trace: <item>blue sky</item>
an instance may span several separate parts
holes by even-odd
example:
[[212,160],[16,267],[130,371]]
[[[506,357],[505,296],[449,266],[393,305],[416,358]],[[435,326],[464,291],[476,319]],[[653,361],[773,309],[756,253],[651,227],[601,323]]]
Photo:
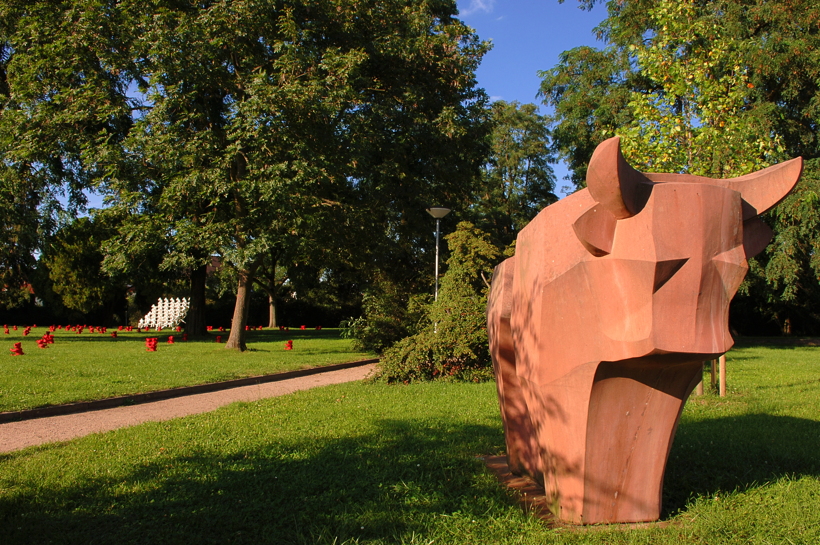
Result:
[[491,98],[512,101],[539,103],[536,96],[540,82],[536,71],[550,69],[557,64],[560,53],[581,45],[601,46],[594,36],[593,30],[606,16],[605,6],[597,5],[590,11],[580,10],[577,0],[567,0],[562,4],[555,0],[458,0],[459,18],[474,29],[480,38],[493,42],[493,48],[484,58],[477,72],[479,85],[486,89]]
[[[561,52],[583,45],[602,47],[602,43],[596,40],[593,30],[607,15],[605,5],[597,5],[590,11],[580,10],[577,0],[566,0],[562,5],[556,0],[458,0],[460,19],[473,28],[481,39],[493,41],[493,48],[484,58],[477,72],[478,85],[484,88],[492,99],[540,104],[540,100],[536,98],[540,82],[536,72],[549,69],[556,65]],[[558,189],[567,184],[563,179],[567,172],[565,165],[555,165],[554,169],[558,180]],[[548,113],[545,107],[541,105],[541,114]]]

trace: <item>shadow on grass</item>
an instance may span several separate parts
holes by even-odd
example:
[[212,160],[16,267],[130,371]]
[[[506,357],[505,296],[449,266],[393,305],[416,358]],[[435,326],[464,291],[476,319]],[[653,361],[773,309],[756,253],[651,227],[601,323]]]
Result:
[[820,422],[800,418],[762,414],[752,414],[743,416],[718,418],[695,422],[681,422],[670,455],[664,482],[663,505],[665,517],[683,509],[691,498],[698,496],[713,496],[717,493],[747,490],[786,476],[820,476]]
[[[501,428],[434,421],[382,420],[376,432],[332,440],[272,441],[232,452],[196,450],[131,460],[134,466],[121,477],[105,477],[106,468],[101,466],[95,475],[68,486],[33,485],[21,494],[0,496],[0,524],[6,545],[29,543],[277,543],[300,544],[380,541],[405,542],[445,529],[462,532],[474,520],[488,524],[486,519],[509,511],[512,502],[474,456],[503,450]],[[820,423],[796,418],[764,415],[752,415],[681,424],[672,452],[664,486],[665,518],[684,507],[691,497],[752,488],[787,475],[820,475]]]
[[485,426],[425,423],[389,420],[380,422],[376,433],[324,442],[274,443],[227,455],[203,451],[164,457],[136,467],[124,478],[112,479],[101,476],[65,488],[42,489],[14,498],[0,496],[0,527],[4,527],[4,544],[37,543],[340,543],[350,540],[384,539],[388,541],[407,541],[409,536],[426,534],[432,524],[454,514],[468,522],[510,507],[505,493],[486,473],[474,453],[498,452],[503,441],[501,430]]

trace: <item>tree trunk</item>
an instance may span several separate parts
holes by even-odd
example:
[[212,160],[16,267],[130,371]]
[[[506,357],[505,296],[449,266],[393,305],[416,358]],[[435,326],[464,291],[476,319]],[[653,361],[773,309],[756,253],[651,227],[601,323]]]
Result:
[[250,304],[251,285],[252,281],[254,268],[250,270],[240,270],[237,290],[235,307],[231,325],[230,334],[225,348],[243,351],[247,349],[245,342],[245,327],[247,321]]
[[191,272],[190,299],[189,309],[185,319],[185,331],[190,338],[203,338],[207,336],[207,330],[205,320],[205,291],[207,275],[207,265],[202,265]]
[[268,327],[274,329],[278,327],[277,318],[277,308],[276,301],[275,297],[271,294],[268,295],[269,305],[269,323]]

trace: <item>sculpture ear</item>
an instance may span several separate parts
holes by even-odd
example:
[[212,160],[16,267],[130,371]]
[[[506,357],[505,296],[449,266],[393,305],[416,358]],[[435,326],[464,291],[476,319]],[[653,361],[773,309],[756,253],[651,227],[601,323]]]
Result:
[[587,250],[594,256],[601,257],[611,253],[615,230],[617,220],[613,214],[599,203],[594,207],[583,214],[574,222],[573,227],[577,237]]
[[586,180],[590,195],[617,219],[623,219],[633,216],[643,208],[650,194],[653,183],[641,173],[630,166],[621,154],[619,137],[613,137],[599,144],[593,154],[587,172]]
[[771,209],[784,199],[796,184],[802,172],[803,165],[802,156],[744,176],[722,180],[713,180],[712,183],[737,191],[741,194],[743,201],[743,216],[745,220],[764,213]]
[[760,253],[768,245],[771,240],[773,233],[770,227],[763,222],[758,216],[755,216],[743,222],[743,244],[746,257],[750,258]]

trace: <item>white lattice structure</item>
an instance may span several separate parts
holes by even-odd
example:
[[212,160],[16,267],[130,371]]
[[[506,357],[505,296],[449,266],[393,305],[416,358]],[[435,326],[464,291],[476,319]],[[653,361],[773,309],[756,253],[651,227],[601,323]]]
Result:
[[183,322],[189,308],[189,298],[160,298],[156,304],[154,304],[148,314],[138,322],[138,328],[152,328],[159,329],[172,328],[176,327]]

